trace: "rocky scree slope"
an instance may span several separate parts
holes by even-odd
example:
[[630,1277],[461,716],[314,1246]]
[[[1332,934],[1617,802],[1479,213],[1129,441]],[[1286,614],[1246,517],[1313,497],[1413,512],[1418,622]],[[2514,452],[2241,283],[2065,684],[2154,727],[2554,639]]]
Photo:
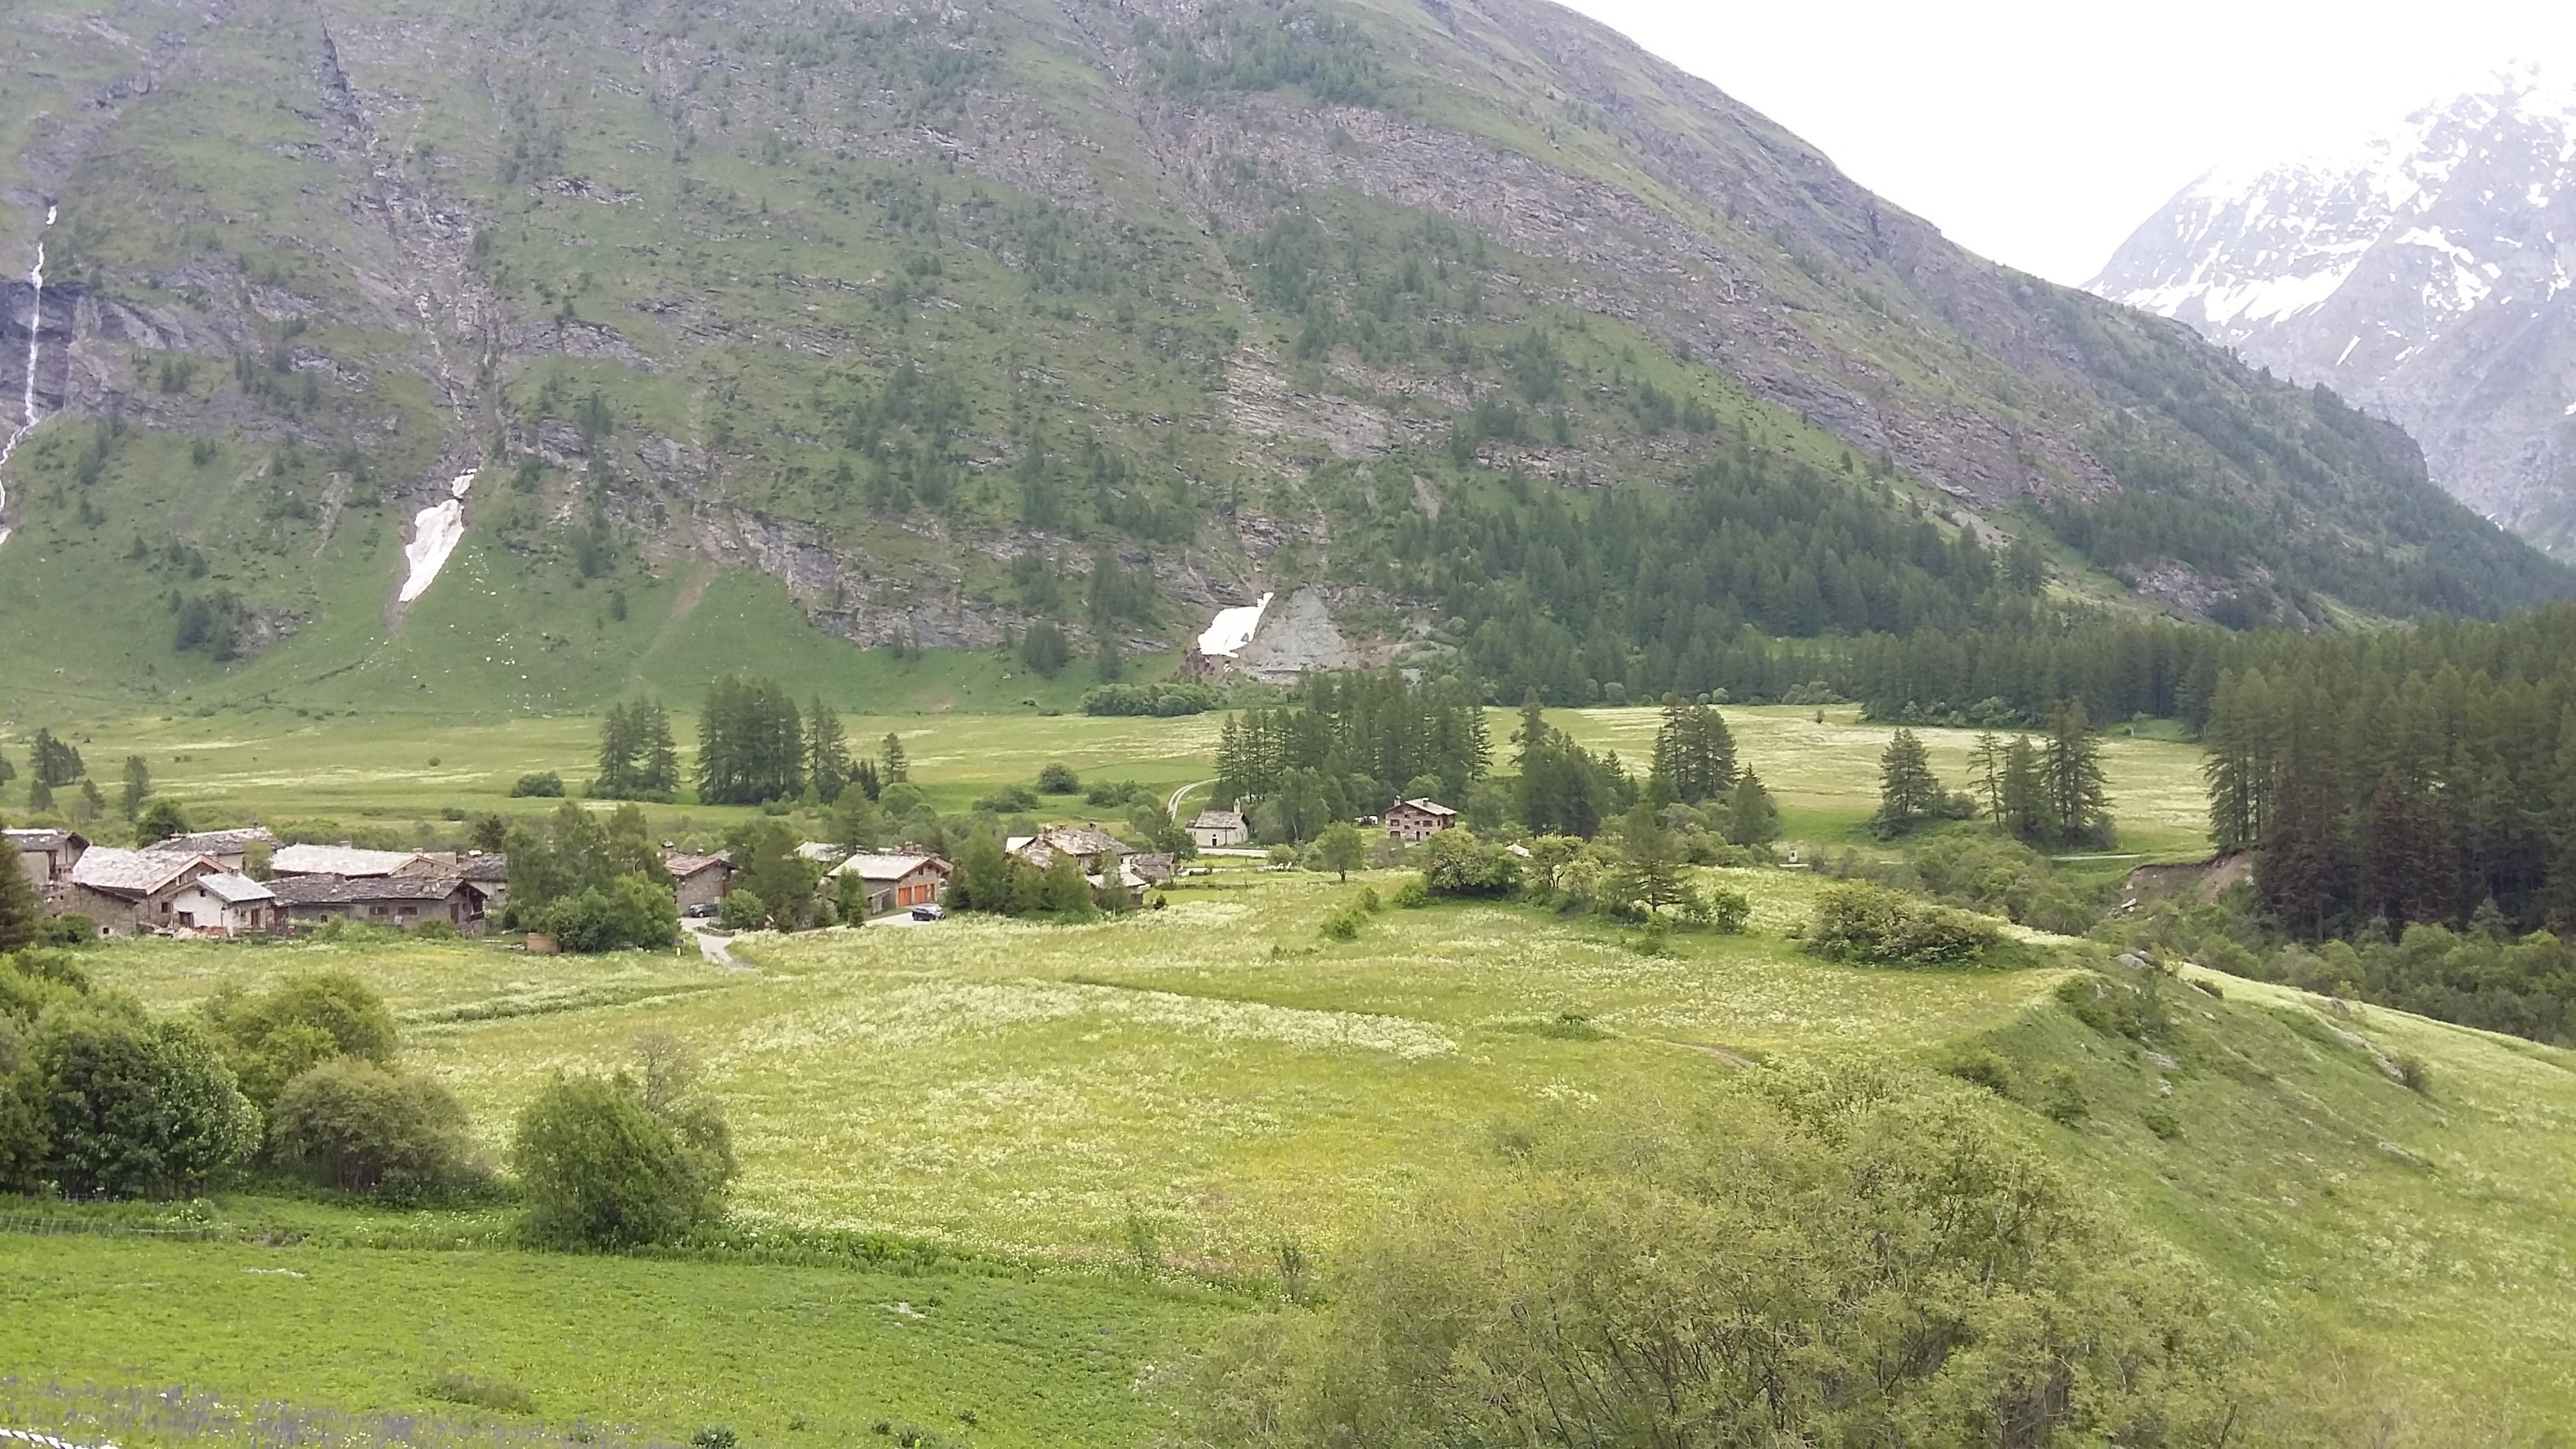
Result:
[[[56,206],[40,364],[50,419],[10,466],[17,540],[0,548],[0,602],[39,624],[4,645],[24,667],[169,684],[277,648],[279,681],[380,668],[411,518],[477,469],[449,594],[470,590],[563,649],[549,618],[605,598],[686,612],[711,568],[774,578],[812,624],[860,645],[987,648],[1051,620],[1084,652],[1176,646],[1216,607],[1283,584],[1333,583],[1392,640],[1433,588],[1443,505],[1539,484],[1585,500],[1716,476],[1791,479],[1992,547],[2046,527],[2060,585],[2126,607],[2256,606],[2295,619],[2440,608],[2487,614],[2567,591],[2568,578],[2437,495],[2399,432],[2246,370],[2176,326],[1986,264],[1859,188],[1799,139],[1599,27],[1540,2],[1069,0],[961,4],[415,0],[70,0],[6,41],[18,100],[0,126],[0,243],[27,252]],[[1769,630],[1911,626],[1904,610],[1779,611],[1725,579],[1695,582]],[[526,669],[460,635],[440,670]],[[100,654],[93,617],[168,647]],[[1549,607],[1539,573],[1494,582]]]
[[2091,290],[2186,322],[2254,362],[2301,381],[2325,384],[2368,411],[2399,421],[2423,444],[2434,480],[2479,511],[2556,550],[2576,545],[2576,177],[2576,88],[2525,72],[2417,113],[2391,132],[2361,141],[2347,155],[2315,157],[2261,169],[2215,172],[2188,188],[2129,238]]

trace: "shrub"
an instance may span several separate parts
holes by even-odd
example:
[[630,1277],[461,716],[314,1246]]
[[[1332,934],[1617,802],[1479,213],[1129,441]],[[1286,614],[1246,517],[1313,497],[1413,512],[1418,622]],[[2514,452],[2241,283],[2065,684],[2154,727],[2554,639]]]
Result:
[[562,949],[580,954],[634,947],[668,949],[678,934],[678,914],[674,895],[639,876],[619,876],[605,886],[554,900],[537,914],[533,927],[553,937]]
[[394,1200],[420,1200],[448,1194],[468,1185],[474,1176],[466,1114],[451,1092],[430,1079],[400,1075],[362,1059],[341,1057],[316,1065],[291,1081],[279,1095],[269,1121],[267,1151],[272,1165],[317,1185],[352,1192],[377,1193]]
[[1042,767],[1037,778],[1037,791],[1043,795],[1062,796],[1079,794],[1082,787],[1077,773],[1064,763],[1056,762]]
[[248,997],[231,987],[220,990],[206,1002],[201,1012],[223,1046],[243,1093],[265,1111],[290,1081],[324,1060],[344,1055],[389,1065],[396,1048],[396,1027],[380,996],[351,973],[335,970],[303,974],[286,980],[259,996]]
[[513,798],[563,798],[566,793],[560,773],[549,771],[524,774],[516,780],[508,793]]
[[1430,891],[1424,880],[1416,878],[1400,883],[1392,895],[1391,904],[1398,909],[1415,909],[1428,906],[1432,899]]
[[2042,1114],[2063,1125],[2074,1126],[2089,1116],[2090,1102],[2078,1075],[2071,1066],[2061,1063],[2052,1066],[2043,1074],[2037,1096],[2037,1104]]
[[45,1171],[68,1196],[164,1196],[193,1188],[248,1157],[259,1141],[259,1110],[241,1094],[214,1045],[190,1022],[152,1022],[128,1002],[48,1012],[38,1023],[32,1050],[46,1149]]
[[500,1412],[535,1414],[538,1410],[537,1402],[529,1391],[519,1385],[480,1377],[451,1369],[434,1376],[421,1385],[420,1393],[427,1398]]
[[454,925],[443,919],[433,919],[422,922],[409,933],[417,940],[455,940],[460,938],[460,933]]
[[64,948],[94,944],[99,938],[99,925],[93,917],[76,911],[46,918],[35,928],[34,945]]
[[1271,1445],[1562,1445],[2219,1443],[2240,1420],[2243,1341],[2197,1278],[2136,1232],[2083,1211],[2077,1187],[2036,1153],[1985,1126],[1973,1105],[1913,1099],[1891,1080],[1878,1097],[1823,1083],[1804,1099],[1787,1080],[1778,1091],[1678,1104],[1598,1104],[1581,1126],[1534,1133],[1509,1168],[1445,1175],[1340,1251],[1312,1310],[1244,1316],[1217,1337],[1186,1382],[1182,1443]]
[[2161,1140],[2169,1141],[2178,1139],[2182,1134],[2181,1123],[2174,1113],[2164,1107],[2153,1107],[2142,1113],[2142,1122],[2152,1134]]
[[1202,713],[1220,707],[1218,692],[1205,685],[1185,683],[1158,683],[1154,684],[1109,684],[1089,690],[1081,703],[1084,713],[1096,716],[1142,716],[1177,717]]
[[2012,1098],[2019,1089],[2018,1075],[2010,1061],[1989,1046],[1964,1049],[1940,1068],[1945,1074],[1985,1089],[1999,1096]]
[[1421,881],[1428,892],[1436,896],[1495,898],[1509,896],[1520,886],[1521,862],[1501,846],[1480,840],[1470,830],[1460,827],[1435,833],[1421,846],[1426,859]]
[[1692,925],[1726,934],[1740,934],[1746,929],[1751,913],[1751,902],[1744,893],[1727,887],[1706,887],[1692,890],[1685,896],[1680,908],[1683,919]]
[[1336,912],[1325,920],[1321,928],[1321,933],[1328,938],[1339,941],[1354,941],[1359,935],[1366,918],[1364,910],[1355,904]]
[[1005,786],[976,801],[973,807],[977,811],[1000,815],[1024,814],[1038,809],[1040,801],[1028,788],[1017,786]]
[[721,1118],[709,1112],[657,1114],[646,1108],[623,1078],[558,1078],[521,1112],[514,1138],[511,1160],[530,1205],[526,1231],[537,1242],[566,1247],[622,1248],[667,1240],[709,1215],[734,1168]]
[[766,924],[769,916],[768,906],[759,895],[747,889],[737,888],[727,894],[721,903],[720,923],[726,929],[732,931],[756,930]]
[[1925,902],[1879,887],[1854,882],[1832,885],[1819,894],[1809,935],[1809,950],[1827,959],[1904,967],[1942,967],[1975,964],[2003,941],[1993,922],[1965,912]]
[[2394,1063],[2398,1073],[2397,1079],[2410,1090],[2429,1097],[2431,1089],[2430,1073],[2425,1063],[2418,1057],[2406,1053],[2395,1058]]

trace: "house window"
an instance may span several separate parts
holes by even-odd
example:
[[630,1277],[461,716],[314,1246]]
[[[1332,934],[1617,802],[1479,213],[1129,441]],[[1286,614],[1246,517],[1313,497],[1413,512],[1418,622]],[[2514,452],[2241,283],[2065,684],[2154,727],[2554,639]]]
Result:
[[389,915],[389,908],[380,905],[369,907],[369,915],[380,917]]
[[184,927],[194,927],[195,923],[194,912],[182,911],[177,913],[178,924]]

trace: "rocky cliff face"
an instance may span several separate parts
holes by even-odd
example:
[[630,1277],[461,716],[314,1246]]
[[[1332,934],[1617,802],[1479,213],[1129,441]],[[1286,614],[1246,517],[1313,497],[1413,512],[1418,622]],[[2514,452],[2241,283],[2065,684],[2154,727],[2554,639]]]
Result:
[[2140,228],[2090,287],[2096,292],[2186,322],[2254,362],[2301,382],[2321,383],[2406,427],[2422,444],[2434,479],[2477,510],[2555,548],[2576,544],[2576,188],[2576,89],[2525,74],[2419,112],[2394,131],[2358,144],[2350,153],[2203,178]]
[[[1885,482],[1893,505],[2000,544],[2023,503],[2080,509],[2134,490],[2222,501],[2366,577],[2438,543],[2451,576],[2522,578],[2526,563],[2464,518],[2411,515],[2423,490],[2402,440],[2370,440],[2160,322],[1990,265],[1858,187],[1799,139],[1612,34],[1542,0],[981,0],[930,8],[898,0],[222,0],[71,0],[10,38],[26,104],[0,122],[0,246],[19,256],[58,203],[40,369],[54,417],[12,469],[18,557],[102,539],[80,577],[176,598],[165,562],[196,548],[248,606],[324,621],[356,611],[401,627],[388,535],[475,468],[459,559],[493,551],[493,596],[718,565],[766,572],[822,627],[861,644],[988,646],[1053,617],[1084,647],[1175,644],[1217,604],[1310,583],[1378,585],[1396,560],[1355,556],[1317,469],[1358,463],[1436,520],[1441,489],[1476,469],[1579,489],[1676,485],[1705,460],[1756,457]],[[374,546],[372,597],[328,565]],[[2257,565],[2195,559],[2214,596]]]

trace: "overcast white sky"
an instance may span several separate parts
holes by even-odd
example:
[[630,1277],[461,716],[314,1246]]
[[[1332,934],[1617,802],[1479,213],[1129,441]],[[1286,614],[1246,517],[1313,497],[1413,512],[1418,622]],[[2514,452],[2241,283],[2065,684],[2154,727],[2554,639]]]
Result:
[[2454,0],[2396,5],[2385,0],[2154,0],[1565,0],[1803,135],[1863,183],[1980,253],[2067,284],[2086,282],[2133,229],[2212,164],[2291,151],[2395,120],[2425,101],[2458,93],[2509,62],[2536,62],[2562,80],[2576,70],[2576,4],[2566,0]]

